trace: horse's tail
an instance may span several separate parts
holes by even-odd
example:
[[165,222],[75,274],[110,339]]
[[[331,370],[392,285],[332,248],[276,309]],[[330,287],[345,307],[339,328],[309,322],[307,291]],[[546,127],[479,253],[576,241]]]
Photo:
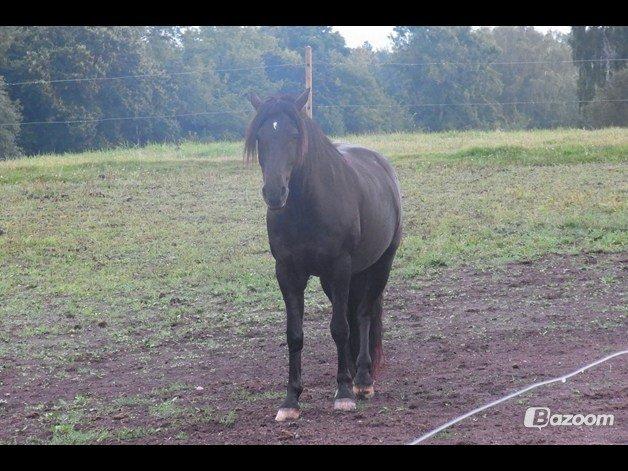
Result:
[[370,355],[372,364],[371,373],[372,378],[375,379],[379,371],[381,370],[383,361],[382,343],[383,327],[382,323],[383,301],[383,297],[381,293],[374,302],[372,309],[372,315],[370,325],[370,334],[369,339]]

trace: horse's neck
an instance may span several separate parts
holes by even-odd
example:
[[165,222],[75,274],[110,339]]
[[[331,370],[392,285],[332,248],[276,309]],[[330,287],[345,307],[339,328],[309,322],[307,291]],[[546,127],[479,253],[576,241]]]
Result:
[[296,203],[300,205],[306,205],[320,208],[321,206],[317,204],[319,199],[324,198],[328,202],[331,194],[344,188],[343,184],[347,178],[347,166],[333,144],[329,144],[334,148],[322,149],[315,149],[305,155],[303,164],[299,168],[293,178],[295,178],[295,189]]

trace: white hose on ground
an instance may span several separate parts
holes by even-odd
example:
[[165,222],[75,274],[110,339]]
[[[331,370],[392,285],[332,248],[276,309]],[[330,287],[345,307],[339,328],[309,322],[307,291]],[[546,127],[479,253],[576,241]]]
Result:
[[565,383],[567,379],[613,358],[628,353],[628,350],[624,350],[612,354],[584,366],[572,372],[556,378],[536,383],[482,406],[455,418],[440,426],[428,432],[407,444],[411,445],[415,445],[433,436],[443,430],[469,417],[519,395],[539,387],[561,381]]

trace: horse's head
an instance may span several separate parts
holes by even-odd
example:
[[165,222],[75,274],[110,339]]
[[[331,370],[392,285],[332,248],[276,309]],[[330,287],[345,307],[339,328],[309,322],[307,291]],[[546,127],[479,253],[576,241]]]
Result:
[[269,209],[276,210],[283,208],[287,201],[289,190],[289,184],[292,171],[302,158],[307,150],[307,134],[305,130],[305,118],[302,111],[309,97],[309,88],[297,97],[286,96],[272,97],[264,101],[254,94],[250,94],[250,101],[257,112],[247,131],[245,146],[246,155],[251,160],[256,154],[263,174],[263,197]]

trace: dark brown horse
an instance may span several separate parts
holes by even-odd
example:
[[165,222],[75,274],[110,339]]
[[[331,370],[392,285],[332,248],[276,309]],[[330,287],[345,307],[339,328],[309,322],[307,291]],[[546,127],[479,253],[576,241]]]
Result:
[[334,406],[336,410],[354,410],[356,397],[370,397],[374,394],[373,377],[381,357],[382,317],[382,295],[401,236],[401,209],[399,185],[394,170],[385,158],[372,150],[347,144],[333,144],[302,110],[307,101],[309,89],[297,97],[279,96],[263,101],[253,94],[250,99],[257,112],[247,131],[245,151],[250,162],[257,154],[263,175],[263,196],[267,206],[267,228],[271,251],[276,261],[276,276],[285,302],[287,317],[287,340],[289,352],[289,376],[286,397],[276,416],[277,421],[296,419],[299,415],[298,399],[302,391],[301,372],[301,354],[303,343],[304,290],[310,276],[319,276],[324,291],[332,303],[331,333],[337,347],[338,361],[337,384]]

